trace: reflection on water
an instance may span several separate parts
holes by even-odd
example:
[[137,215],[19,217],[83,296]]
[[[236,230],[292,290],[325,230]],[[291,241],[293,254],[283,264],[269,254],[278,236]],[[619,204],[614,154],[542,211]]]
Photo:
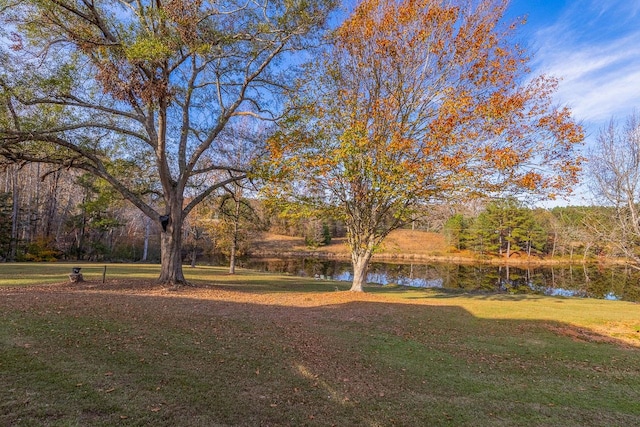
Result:
[[[538,294],[568,297],[586,297],[613,300],[640,301],[640,271],[622,266],[603,266],[599,265],[514,267],[509,266],[454,264],[450,263],[412,264],[376,263],[371,264],[368,276],[368,282],[383,285],[394,284],[413,287],[457,289],[471,291],[503,292],[513,294]],[[291,274],[306,277],[313,277],[341,281],[351,281],[353,277],[351,264],[343,261],[295,258],[297,259],[252,259],[244,262],[244,267],[257,270]]]

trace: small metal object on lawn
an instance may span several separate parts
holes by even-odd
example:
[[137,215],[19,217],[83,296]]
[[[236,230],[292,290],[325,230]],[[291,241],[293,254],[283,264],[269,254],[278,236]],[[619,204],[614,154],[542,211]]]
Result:
[[81,267],[73,267],[72,269],[72,273],[69,274],[69,278],[71,283],[75,283],[82,282],[84,281],[82,273],[80,273]]

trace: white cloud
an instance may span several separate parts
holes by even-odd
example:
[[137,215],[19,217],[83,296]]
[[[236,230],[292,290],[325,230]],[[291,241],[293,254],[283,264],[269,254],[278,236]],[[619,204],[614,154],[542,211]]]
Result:
[[[530,35],[530,46],[535,52],[533,67],[534,74],[546,73],[561,79],[556,98],[558,102],[571,108],[575,118],[584,124],[587,135],[585,153],[592,147],[600,130],[612,117],[623,120],[635,110],[640,109],[640,0],[579,0],[571,2],[558,14],[556,19]],[[549,206],[569,204],[580,205],[595,203],[585,180],[568,200],[553,201]]]
[[635,108],[640,106],[640,33],[636,20],[629,21],[640,13],[640,2],[616,1],[594,1],[589,8],[579,4],[566,10],[554,24],[537,32],[533,44],[536,49],[536,60],[534,64],[537,73],[546,73],[562,79],[558,93],[558,101],[571,107],[577,119],[585,121],[589,125],[598,127],[613,116],[626,116]]

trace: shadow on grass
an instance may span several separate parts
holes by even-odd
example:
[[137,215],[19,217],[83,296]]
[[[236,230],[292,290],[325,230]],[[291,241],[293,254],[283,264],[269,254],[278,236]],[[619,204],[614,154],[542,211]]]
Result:
[[[115,291],[113,285],[30,289],[16,289],[0,298],[0,378],[2,382],[0,424],[183,425],[456,425],[640,425],[640,351],[558,333],[571,326],[555,322],[480,319],[458,306],[436,306],[357,300],[363,296],[341,291],[305,308],[277,296],[264,297],[265,285],[258,282],[242,287],[242,295],[257,293],[255,302],[210,299],[206,288],[154,294],[128,287],[130,293]],[[318,283],[315,290],[321,292],[330,284]],[[309,303],[304,295],[294,302]]]

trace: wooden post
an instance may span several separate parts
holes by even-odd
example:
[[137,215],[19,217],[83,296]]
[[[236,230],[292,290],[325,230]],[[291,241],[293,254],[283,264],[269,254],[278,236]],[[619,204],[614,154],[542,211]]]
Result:
[[107,266],[105,265],[103,270],[102,281],[103,285],[105,282],[106,274]]

